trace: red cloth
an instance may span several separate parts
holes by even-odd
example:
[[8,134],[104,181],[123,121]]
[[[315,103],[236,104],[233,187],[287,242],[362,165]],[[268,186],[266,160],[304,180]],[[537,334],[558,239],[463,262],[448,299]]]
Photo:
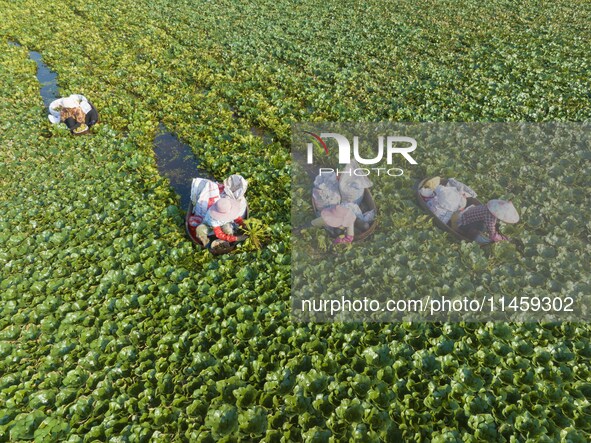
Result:
[[216,237],[216,238],[230,242],[233,242],[237,241],[237,237],[232,235],[226,234],[222,231],[221,227],[213,227],[213,231]]
[[[237,241],[237,237],[232,235],[226,234],[222,231],[221,227],[214,227],[213,229],[215,236],[219,239],[224,240],[229,242],[233,242]],[[239,217],[234,220],[234,222],[242,226],[244,222],[245,221],[241,218],[243,217]]]

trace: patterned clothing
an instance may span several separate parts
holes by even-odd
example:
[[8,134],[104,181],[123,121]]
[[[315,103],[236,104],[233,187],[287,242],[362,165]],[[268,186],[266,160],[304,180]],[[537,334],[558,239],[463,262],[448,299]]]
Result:
[[[49,113],[48,117],[52,124],[65,123],[69,130],[73,133],[85,126],[89,128],[97,123],[99,118],[97,110],[94,107],[83,95],[73,94],[66,98],[60,98],[53,101],[49,106]],[[78,104],[73,107],[65,108],[63,103],[68,99]]]
[[61,120],[64,123],[68,118],[73,117],[76,122],[80,124],[85,123],[85,119],[86,115],[79,106],[75,108],[62,108],[60,112]]
[[462,212],[459,219],[458,224],[461,229],[477,223],[481,224],[482,231],[488,234],[491,239],[495,238],[497,236],[496,225],[497,219],[488,209],[485,205],[479,205],[470,207]]
[[227,223],[224,225],[212,228],[216,238],[230,242],[234,242],[239,239],[233,235],[234,231],[234,225],[240,225],[240,226],[244,223],[242,218],[240,217],[233,222],[235,223]]

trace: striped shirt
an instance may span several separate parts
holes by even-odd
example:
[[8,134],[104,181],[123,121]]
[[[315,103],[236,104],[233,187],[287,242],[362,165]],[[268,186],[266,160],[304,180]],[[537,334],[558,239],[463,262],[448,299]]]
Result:
[[473,206],[468,208],[461,213],[458,223],[459,227],[479,222],[483,222],[483,230],[492,238],[497,235],[496,226],[497,218],[489,211],[486,205],[479,205],[477,206]]

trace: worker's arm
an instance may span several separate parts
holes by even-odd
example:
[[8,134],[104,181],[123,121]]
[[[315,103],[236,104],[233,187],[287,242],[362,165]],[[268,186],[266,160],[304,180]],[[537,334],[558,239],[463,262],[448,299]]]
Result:
[[214,236],[215,234],[216,238],[230,242],[234,242],[238,240],[236,236],[228,234],[226,234],[222,231],[221,226],[217,226],[213,228]]
[[490,222],[486,221],[486,228],[489,235],[490,240],[493,242],[498,242],[507,240],[507,237],[506,237],[498,232],[496,228],[496,220],[494,220],[491,226]]
[[75,129],[76,129],[82,125],[79,122],[78,123],[74,117],[68,117],[64,122],[70,131],[72,131]]
[[245,235],[234,236],[234,235],[224,233],[220,225],[213,228],[214,235],[219,239],[232,243],[233,242],[237,242],[246,240],[247,236]]

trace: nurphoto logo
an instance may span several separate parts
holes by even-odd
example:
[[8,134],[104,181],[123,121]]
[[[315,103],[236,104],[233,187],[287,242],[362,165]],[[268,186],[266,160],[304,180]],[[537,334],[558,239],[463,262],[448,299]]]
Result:
[[[411,164],[416,165],[417,161],[409,154],[417,148],[417,142],[414,138],[403,136],[378,136],[377,153],[374,158],[365,158],[360,154],[359,147],[359,136],[353,136],[353,158],[360,165],[375,165],[381,162],[384,158],[384,150],[386,159],[387,165],[392,165],[392,161],[395,154],[401,155]],[[351,144],[348,138],[339,133],[327,132],[323,132],[318,135],[312,132],[304,131],[307,134],[313,137],[322,146],[327,156],[329,153],[329,149],[324,139],[331,138],[337,141],[338,147],[338,163],[344,165],[348,165],[352,162],[351,148]],[[378,175],[385,174],[392,176],[401,176],[405,172],[400,168],[371,167],[373,168],[356,168],[339,171],[339,169],[327,168],[319,168],[319,175],[332,173],[341,174],[352,174],[358,176],[369,176],[372,172]],[[314,142],[307,142],[307,164],[313,164],[313,152]]]

